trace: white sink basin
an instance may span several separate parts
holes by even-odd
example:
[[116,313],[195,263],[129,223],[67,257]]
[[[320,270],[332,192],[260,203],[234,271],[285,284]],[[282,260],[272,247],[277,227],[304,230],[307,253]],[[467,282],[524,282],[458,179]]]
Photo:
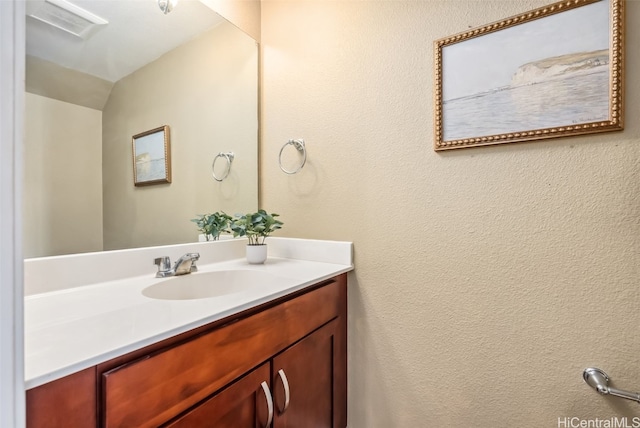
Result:
[[169,300],[188,300],[209,298],[244,292],[287,280],[266,272],[251,270],[224,270],[189,274],[163,279],[141,291],[144,296],[156,299]]

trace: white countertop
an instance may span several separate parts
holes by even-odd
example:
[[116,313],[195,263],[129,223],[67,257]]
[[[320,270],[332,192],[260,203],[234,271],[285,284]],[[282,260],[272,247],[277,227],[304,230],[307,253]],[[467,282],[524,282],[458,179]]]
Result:
[[[25,299],[25,381],[27,390],[151,344],[256,306],[353,269],[350,243],[338,243],[338,253],[346,254],[344,244],[348,244],[349,259],[332,257],[331,241],[318,241],[281,239],[270,254],[265,265],[249,265],[244,258],[209,262],[201,257],[196,275],[217,270],[249,269],[277,276],[280,280],[239,292],[216,297],[190,300],[161,300],[144,296],[141,290],[160,281],[174,280],[178,278],[160,279],[149,273],[141,275],[61,289],[29,295]],[[310,260],[282,257],[296,252],[290,244],[299,246],[302,254],[310,255]],[[314,241],[320,243],[321,257],[313,256]],[[183,251],[186,245],[182,244],[178,250]],[[51,260],[47,260],[47,267],[51,267]]]

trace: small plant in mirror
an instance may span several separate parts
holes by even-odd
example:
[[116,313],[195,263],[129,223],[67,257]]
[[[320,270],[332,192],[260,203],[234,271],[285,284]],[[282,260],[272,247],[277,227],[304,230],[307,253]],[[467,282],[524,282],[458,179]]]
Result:
[[221,233],[231,233],[229,227],[231,223],[232,217],[221,211],[210,214],[206,214],[200,215],[196,218],[190,220],[196,224],[199,230],[205,235],[207,241],[212,240],[218,240]]
[[284,223],[274,218],[280,216],[276,213],[268,214],[265,210],[261,209],[256,212],[243,215],[236,215],[236,217],[231,223],[231,228],[234,237],[247,237],[249,241],[249,245],[263,245],[267,237],[273,232],[281,228]]

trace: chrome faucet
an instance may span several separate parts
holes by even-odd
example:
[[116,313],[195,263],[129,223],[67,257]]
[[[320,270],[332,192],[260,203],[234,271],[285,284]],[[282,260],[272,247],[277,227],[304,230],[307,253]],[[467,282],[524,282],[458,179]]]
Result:
[[196,263],[199,259],[200,255],[199,253],[186,253],[176,261],[173,267],[171,267],[170,257],[166,256],[154,259],[154,264],[158,266],[158,272],[156,273],[156,277],[161,278],[182,275],[197,271]]

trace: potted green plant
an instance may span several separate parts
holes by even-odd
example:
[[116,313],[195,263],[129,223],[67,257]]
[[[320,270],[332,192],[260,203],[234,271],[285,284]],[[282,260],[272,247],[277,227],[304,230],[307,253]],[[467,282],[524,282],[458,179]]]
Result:
[[276,219],[279,215],[275,213],[269,214],[264,209],[260,209],[256,212],[242,215],[237,215],[232,221],[230,226],[234,237],[247,237],[249,241],[247,248],[247,259],[250,264],[263,264],[267,257],[267,247],[265,243],[266,238],[273,232],[281,228],[284,223]]
[[230,231],[229,227],[231,223],[232,217],[221,211],[210,214],[206,214],[200,215],[196,218],[190,220],[196,224],[199,230],[204,234],[207,241],[212,240],[218,240],[221,233],[229,233]]

